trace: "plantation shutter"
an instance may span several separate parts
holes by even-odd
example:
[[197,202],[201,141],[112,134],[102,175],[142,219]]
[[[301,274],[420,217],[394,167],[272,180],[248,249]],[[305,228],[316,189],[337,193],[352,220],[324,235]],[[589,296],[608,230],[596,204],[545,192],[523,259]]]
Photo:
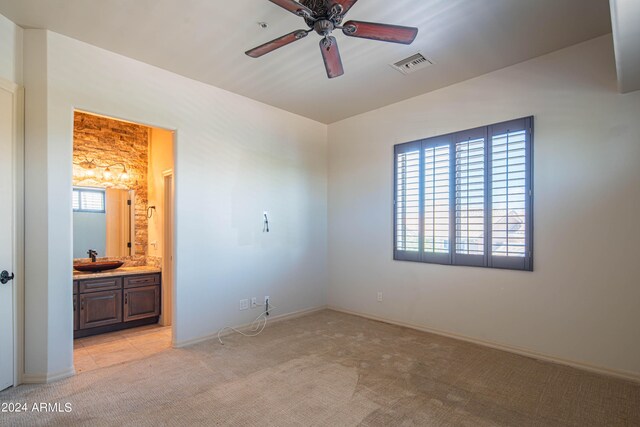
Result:
[[420,180],[421,160],[421,145],[419,141],[414,143],[404,144],[395,148],[395,178],[394,219],[395,223],[394,232],[395,236],[394,253],[394,259],[419,261],[422,242],[420,225],[421,209],[421,184]]
[[451,236],[452,224],[451,211],[452,155],[451,138],[445,136],[444,138],[430,139],[423,142],[424,170],[423,174],[424,182],[424,203],[423,222],[424,226],[423,255],[423,261],[449,264],[451,260]]
[[533,209],[532,150],[533,116],[498,124],[394,146],[394,259],[432,263],[524,270],[533,270]]
[[486,127],[455,134],[456,165],[455,210],[455,245],[454,264],[459,265],[482,266],[486,265],[486,148]]
[[491,167],[490,165],[491,192],[490,267],[530,270],[532,266],[532,226],[531,200],[532,196],[531,161],[531,140],[532,118],[527,118],[490,126],[489,128]]
[[73,192],[72,202],[74,211],[103,213],[105,212],[105,194],[104,190],[82,189],[74,189]]
[[105,212],[105,193],[102,191],[80,191],[81,201],[81,209],[86,211],[99,212]]
[[80,192],[77,190],[73,190],[72,197],[72,209],[78,211],[76,210],[80,210]]

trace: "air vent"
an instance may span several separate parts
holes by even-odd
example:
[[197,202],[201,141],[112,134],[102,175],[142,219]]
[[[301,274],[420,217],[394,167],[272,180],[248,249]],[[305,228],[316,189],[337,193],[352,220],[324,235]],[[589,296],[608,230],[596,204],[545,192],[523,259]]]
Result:
[[434,64],[433,62],[425,57],[422,54],[418,53],[412,56],[390,65],[397,70],[406,75],[410,74],[414,72],[427,67]]

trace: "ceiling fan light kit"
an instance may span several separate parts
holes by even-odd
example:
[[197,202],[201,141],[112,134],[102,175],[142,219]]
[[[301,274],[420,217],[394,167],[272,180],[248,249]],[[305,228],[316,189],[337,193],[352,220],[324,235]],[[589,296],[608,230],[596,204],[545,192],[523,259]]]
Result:
[[297,30],[245,52],[250,57],[257,58],[306,37],[310,33],[314,31],[321,36],[320,47],[328,77],[333,78],[343,75],[344,71],[338,46],[337,41],[331,34],[336,29],[340,29],[345,36],[381,41],[405,44],[411,44],[415,39],[418,33],[418,28],[350,20],[342,24],[343,18],[358,0],[303,0],[299,2],[295,0],[268,0],[273,3],[303,18],[309,28],[308,30]]

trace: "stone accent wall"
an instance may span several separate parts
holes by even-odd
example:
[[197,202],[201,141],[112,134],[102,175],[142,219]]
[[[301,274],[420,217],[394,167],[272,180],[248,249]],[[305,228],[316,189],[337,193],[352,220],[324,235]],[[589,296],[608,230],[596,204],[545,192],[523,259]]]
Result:
[[[146,257],[148,244],[148,223],[146,212],[148,201],[148,186],[147,181],[150,128],[143,126],[78,112],[74,115],[73,168],[73,185],[78,186],[125,189],[135,190],[135,227],[136,233],[134,246],[135,250],[132,258]],[[85,158],[93,161],[99,165],[107,165],[115,163],[125,163],[130,178],[125,182],[118,181],[118,175],[122,170],[121,166],[110,168],[114,177],[107,181],[102,174],[104,168],[99,168],[95,177],[87,177],[83,168],[75,163],[82,162]]]

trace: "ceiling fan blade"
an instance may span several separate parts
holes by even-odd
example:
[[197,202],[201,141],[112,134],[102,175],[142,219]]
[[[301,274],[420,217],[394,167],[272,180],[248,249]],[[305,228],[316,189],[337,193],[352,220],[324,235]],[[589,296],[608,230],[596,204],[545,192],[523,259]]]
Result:
[[343,27],[343,33],[348,36],[404,44],[411,44],[415,39],[418,33],[418,28],[408,27],[393,25],[373,23],[360,21],[347,21]]
[[345,15],[358,0],[334,0],[328,4],[337,4],[341,5],[343,10],[342,9],[341,15]]
[[305,17],[313,17],[313,11],[307,7],[297,1],[293,0],[268,0],[275,4],[299,16]]
[[320,46],[328,78],[333,78],[338,77],[344,74],[344,71],[338,47],[337,40],[332,36],[320,40]]
[[250,50],[244,53],[249,56],[254,58],[258,58],[279,48],[287,45],[305,37],[308,35],[308,32],[304,30],[296,30],[284,36],[275,39],[262,45]]

